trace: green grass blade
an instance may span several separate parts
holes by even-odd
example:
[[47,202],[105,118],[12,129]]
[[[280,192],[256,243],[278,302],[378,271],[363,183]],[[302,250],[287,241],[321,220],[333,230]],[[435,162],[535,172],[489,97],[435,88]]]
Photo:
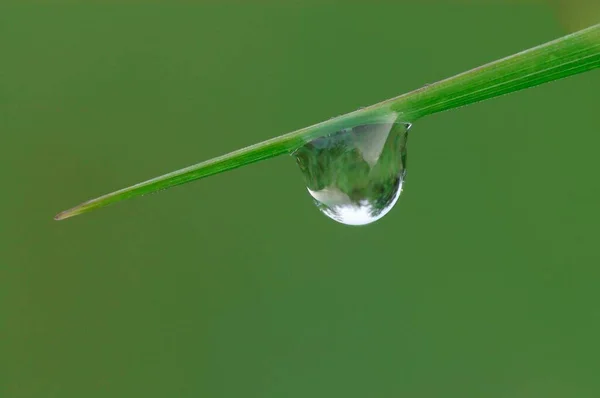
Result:
[[428,115],[463,106],[570,76],[600,67],[600,23],[586,29],[443,80],[408,93],[327,121],[286,134],[177,171],[172,172],[86,202],[56,215],[55,219],[60,220],[88,212],[94,209],[133,197],[155,192],[266,159],[290,152],[312,139],[329,134],[349,125],[386,120],[391,114],[398,115],[399,120],[411,122]]

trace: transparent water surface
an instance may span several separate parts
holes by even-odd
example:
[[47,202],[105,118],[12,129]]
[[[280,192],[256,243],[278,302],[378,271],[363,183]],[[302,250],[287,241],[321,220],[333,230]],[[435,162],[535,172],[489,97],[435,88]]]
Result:
[[341,130],[333,134],[313,140],[294,152],[297,163],[304,176],[308,191],[321,212],[337,222],[349,225],[365,225],[378,220],[387,214],[398,200],[406,173],[406,145],[410,124],[385,122],[361,125]]

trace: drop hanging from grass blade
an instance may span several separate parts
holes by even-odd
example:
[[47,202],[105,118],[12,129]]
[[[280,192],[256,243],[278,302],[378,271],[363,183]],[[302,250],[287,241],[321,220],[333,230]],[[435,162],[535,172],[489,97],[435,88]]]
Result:
[[[56,215],[55,220],[62,220],[131,198],[177,186],[280,155],[294,153],[307,180],[307,186],[321,209],[342,222],[358,225],[372,222],[386,214],[396,200],[404,179],[406,132],[401,135],[399,153],[383,156],[389,151],[384,147],[375,163],[386,164],[388,158],[396,159],[397,164],[390,163],[390,169],[395,171],[395,179],[386,179],[385,169],[368,163],[368,172],[361,173],[343,165],[343,157],[335,155],[328,156],[323,147],[328,145],[328,139],[320,140],[316,137],[326,137],[335,142],[335,133],[355,135],[362,129],[377,128],[371,125],[392,123],[389,127],[393,131],[403,124],[406,131],[411,125],[407,123],[433,114],[482,101],[599,68],[600,64],[600,23],[590,27],[546,43],[489,63],[415,90],[350,113],[267,140],[124,188],[87,201]],[[320,163],[338,165],[341,172],[319,170]],[[372,177],[371,183],[360,185],[355,175]],[[352,175],[347,184],[333,176]],[[390,183],[396,195],[389,201]],[[397,123],[398,115],[402,115],[403,123]],[[390,116],[390,119],[376,119],[380,116]],[[346,123],[353,127],[349,130],[344,128]],[[358,144],[356,151],[362,153]],[[349,163],[360,165],[360,161]]]
[[389,120],[353,126],[310,141],[292,153],[305,179],[307,189],[320,211],[333,220],[348,225],[365,225],[377,221],[388,213],[396,203],[401,192],[406,172],[407,151],[406,147],[410,123]]

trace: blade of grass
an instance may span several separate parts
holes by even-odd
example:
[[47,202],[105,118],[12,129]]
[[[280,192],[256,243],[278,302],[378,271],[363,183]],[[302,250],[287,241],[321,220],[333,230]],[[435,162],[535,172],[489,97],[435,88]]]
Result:
[[600,67],[600,24],[588,28],[547,43],[482,66],[374,105],[271,139],[189,167],[166,174],[83,203],[56,215],[55,220],[61,220],[126,199],[155,192],[266,159],[290,152],[312,139],[332,133],[345,126],[387,120],[392,114],[403,122],[412,122],[425,116],[463,106],[570,76]]

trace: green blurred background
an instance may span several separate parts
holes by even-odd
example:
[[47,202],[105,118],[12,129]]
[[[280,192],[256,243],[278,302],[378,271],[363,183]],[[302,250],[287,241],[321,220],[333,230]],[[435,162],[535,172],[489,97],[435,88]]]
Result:
[[509,2],[331,3],[141,4],[143,3],[0,4],[0,145],[2,149],[0,249],[0,397],[522,397],[600,397],[600,271],[598,170],[600,75],[597,71],[424,119],[410,130],[407,183],[397,207],[381,221],[365,227],[345,227],[324,217],[313,206],[291,157],[277,158],[59,223],[51,220],[55,213],[92,197],[370,104],[563,35],[582,22],[554,4]]

